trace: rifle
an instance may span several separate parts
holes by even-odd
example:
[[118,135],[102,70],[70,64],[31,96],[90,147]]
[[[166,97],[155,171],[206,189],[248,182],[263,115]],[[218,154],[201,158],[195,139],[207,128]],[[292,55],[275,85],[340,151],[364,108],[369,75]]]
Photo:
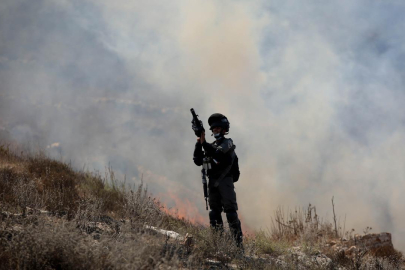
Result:
[[[202,175],[202,180],[204,196],[206,204],[206,210],[208,210],[208,192],[206,175],[208,169],[211,169],[211,166],[209,158],[204,157],[203,160],[203,167],[201,171]],[[202,132],[205,132],[202,121],[198,119],[198,115],[195,112],[193,108],[190,109],[190,110],[193,117],[192,121],[191,121],[194,132],[197,137],[201,137]]]

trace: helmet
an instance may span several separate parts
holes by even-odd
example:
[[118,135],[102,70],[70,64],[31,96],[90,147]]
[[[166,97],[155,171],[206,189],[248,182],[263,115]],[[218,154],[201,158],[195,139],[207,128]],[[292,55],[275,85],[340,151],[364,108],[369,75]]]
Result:
[[210,127],[210,131],[211,130],[215,127],[221,127],[226,131],[224,132],[229,132],[230,124],[227,118],[223,115],[219,113],[213,113],[208,119],[208,123]]

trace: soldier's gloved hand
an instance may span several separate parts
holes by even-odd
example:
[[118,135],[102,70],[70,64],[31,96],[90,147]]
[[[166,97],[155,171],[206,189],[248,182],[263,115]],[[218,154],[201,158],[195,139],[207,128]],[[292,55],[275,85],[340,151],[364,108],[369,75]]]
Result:
[[197,138],[197,141],[202,144],[205,140],[205,134],[204,130],[201,134],[201,136]]

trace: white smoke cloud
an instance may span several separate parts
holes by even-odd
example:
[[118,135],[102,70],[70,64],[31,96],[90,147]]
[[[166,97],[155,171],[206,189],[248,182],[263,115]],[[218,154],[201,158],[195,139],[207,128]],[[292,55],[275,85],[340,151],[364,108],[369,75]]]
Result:
[[404,204],[400,193],[405,187],[404,154],[401,148],[405,141],[405,117],[401,110],[405,104],[404,83],[405,39],[402,16],[405,5],[399,2],[340,1],[336,3],[304,3],[297,1],[147,1],[6,1],[0,9],[1,56],[0,65],[0,85],[1,124],[22,141],[29,137],[48,145],[59,141],[58,152],[81,168],[84,163],[101,170],[109,163],[122,174],[127,174],[138,181],[143,173],[151,191],[159,195],[170,189],[177,196],[193,202],[205,214],[198,169],[191,160],[195,138],[190,128],[189,108],[194,107],[205,123],[211,113],[220,112],[228,116],[241,165],[241,180],[236,184],[240,211],[246,224],[255,228],[268,226],[272,212],[278,205],[293,206],[317,205],[319,213],[331,216],[330,198],[334,196],[339,216],[347,215],[347,228],[354,226],[358,232],[370,225],[376,230],[393,232],[395,246],[404,250]]

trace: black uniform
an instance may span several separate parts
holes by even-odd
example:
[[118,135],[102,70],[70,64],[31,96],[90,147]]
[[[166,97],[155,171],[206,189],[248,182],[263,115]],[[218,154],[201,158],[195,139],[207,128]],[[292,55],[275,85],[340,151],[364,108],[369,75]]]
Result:
[[226,212],[227,219],[234,236],[237,244],[240,245],[242,241],[242,234],[241,225],[236,211],[238,210],[236,195],[234,188],[234,183],[239,179],[240,171],[239,173],[238,158],[235,152],[235,146],[231,138],[222,138],[212,144],[205,142],[202,144],[198,142],[196,143],[194,153],[194,163],[199,166],[203,165],[204,151],[205,153],[205,157],[211,157],[211,169],[209,169],[207,173],[209,178],[209,205],[211,210],[209,214],[210,220],[210,225],[213,227],[222,229],[223,225],[223,221],[221,215],[222,211]]

